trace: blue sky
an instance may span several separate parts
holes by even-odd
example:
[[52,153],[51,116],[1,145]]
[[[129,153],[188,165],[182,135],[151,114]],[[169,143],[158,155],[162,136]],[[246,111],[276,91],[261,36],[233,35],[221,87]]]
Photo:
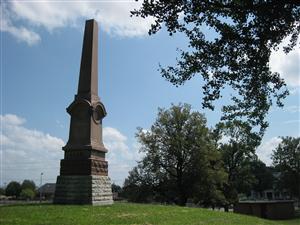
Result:
[[[214,111],[202,110],[201,105],[201,79],[196,77],[178,89],[162,78],[158,70],[158,64],[173,65],[177,55],[176,48],[186,48],[187,42],[182,35],[169,36],[164,30],[153,36],[148,37],[147,32],[152,19],[142,20],[129,17],[129,11],[140,4],[130,1],[78,1],[72,4],[59,1],[52,2],[44,1],[12,1],[1,4],[1,180],[0,186],[12,180],[34,179],[38,184],[41,171],[45,182],[55,182],[59,169],[59,160],[64,156],[61,148],[67,140],[68,136],[70,118],[65,109],[73,100],[77,90],[84,24],[85,19],[95,18],[99,25],[99,95],[106,107],[108,114],[104,119],[104,141],[108,149],[109,175],[114,182],[122,184],[128,172],[141,157],[135,137],[136,127],[148,129],[155,120],[158,107],[170,107],[171,103],[190,103],[194,109],[206,114],[209,126],[213,126],[220,118],[219,107]],[[299,72],[299,47],[287,56],[280,51],[273,53],[270,64],[273,71],[281,72],[292,94],[285,101],[285,109],[272,108],[268,118],[270,126],[257,153],[266,163],[270,164],[270,152],[280,141],[279,136],[299,136],[300,107],[299,100],[300,87]],[[228,102],[225,98],[217,104]]]

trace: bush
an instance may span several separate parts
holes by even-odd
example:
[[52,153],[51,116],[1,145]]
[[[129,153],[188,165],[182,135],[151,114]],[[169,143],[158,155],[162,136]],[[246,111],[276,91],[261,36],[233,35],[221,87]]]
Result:
[[35,196],[35,192],[31,189],[29,188],[25,188],[27,189],[23,189],[20,194],[20,198],[28,200],[32,200]]
[[27,189],[32,189],[30,190],[34,191],[36,190],[36,186],[34,182],[35,181],[29,180],[24,180],[21,186],[21,188],[22,190]]

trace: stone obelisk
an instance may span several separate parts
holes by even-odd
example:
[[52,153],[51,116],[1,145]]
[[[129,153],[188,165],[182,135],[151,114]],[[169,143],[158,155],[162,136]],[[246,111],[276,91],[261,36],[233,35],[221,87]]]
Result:
[[63,147],[64,153],[64,159],[61,160],[60,169],[60,176],[57,177],[56,187],[54,199],[54,203],[59,204],[87,204],[100,205],[113,203],[112,196],[111,183],[108,174],[108,165],[105,159],[105,154],[107,150],[104,146],[102,138],[102,120],[106,114],[105,108],[98,96],[98,26],[96,21],[92,19],[86,21],[83,44],[79,79],[78,90],[74,100],[67,109],[71,117],[69,137],[67,144]]

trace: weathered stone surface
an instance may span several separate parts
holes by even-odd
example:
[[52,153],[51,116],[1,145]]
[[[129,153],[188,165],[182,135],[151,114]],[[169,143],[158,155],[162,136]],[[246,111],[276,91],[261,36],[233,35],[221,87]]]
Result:
[[63,175],[96,175],[107,176],[108,174],[108,165],[107,161],[94,159],[78,159],[72,160],[68,159],[65,159],[61,160],[61,165],[60,174]]
[[86,22],[84,36],[82,51],[80,71],[79,81],[77,94],[74,99],[74,100],[67,109],[67,111],[71,116],[71,122],[70,126],[69,139],[67,143],[63,148],[65,151],[82,150],[96,150],[102,152],[108,152],[104,146],[102,138],[102,120],[106,115],[106,110],[98,95],[98,26],[96,20],[87,20]]
[[57,204],[83,204],[102,205],[111,204],[113,203],[111,186],[111,182],[108,176],[97,176],[92,175],[88,176],[58,176],[57,179],[55,194],[54,203]]

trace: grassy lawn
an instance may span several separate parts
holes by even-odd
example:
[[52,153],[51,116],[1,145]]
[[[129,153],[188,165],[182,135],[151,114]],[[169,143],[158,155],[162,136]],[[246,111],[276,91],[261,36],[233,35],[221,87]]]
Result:
[[240,215],[232,213],[218,212],[205,209],[170,206],[151,205],[141,204],[117,203],[111,206],[92,206],[50,205],[30,205],[8,206],[0,206],[0,224],[8,225],[13,224],[20,224],[24,225],[28,224],[45,225],[77,225],[81,224],[87,225],[104,224],[102,225],[117,224],[147,225],[154,224],[175,224],[181,225],[188,224],[207,224],[211,225],[216,224],[224,224],[233,225],[237,224],[246,225],[251,224],[256,225],[283,224],[300,225],[300,218],[291,220],[281,221],[275,221],[265,220],[249,216]]

